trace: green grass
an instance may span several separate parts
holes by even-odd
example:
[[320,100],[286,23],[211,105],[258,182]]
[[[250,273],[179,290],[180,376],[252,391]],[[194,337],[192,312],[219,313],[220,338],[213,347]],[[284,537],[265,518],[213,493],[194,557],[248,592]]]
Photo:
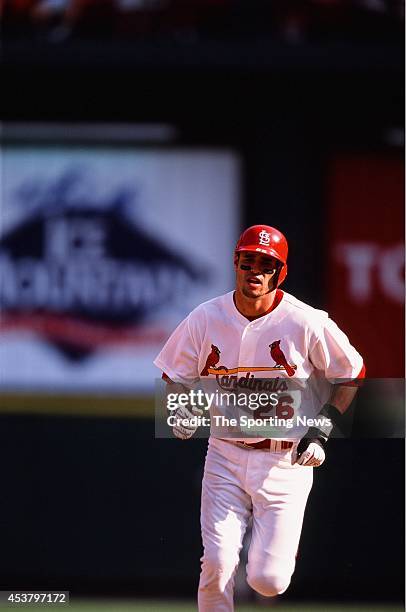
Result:
[[[394,612],[400,612],[405,609],[400,606],[379,606],[342,604],[338,605],[324,604],[288,605],[277,602],[273,605],[236,605],[236,612],[259,612],[272,609],[276,611],[285,612]],[[152,612],[197,612],[197,604],[180,602],[175,602],[166,604],[161,602],[124,603],[106,602],[102,602],[98,604],[82,604],[81,606],[71,605],[67,612]]]
[[[49,610],[56,609],[68,612],[197,612],[197,605],[193,602],[174,602],[165,603],[161,601],[130,601],[100,600],[78,601],[73,600],[69,606],[4,606],[0,605],[1,611],[19,609],[26,610],[36,610],[45,608]],[[380,605],[368,604],[348,604],[344,603],[336,604],[324,603],[288,604],[278,601],[271,605],[236,605],[236,612],[259,612],[271,609],[278,612],[399,612],[404,611],[404,607],[400,605],[384,604]]]
[[[288,605],[277,602],[273,605],[236,605],[236,612],[259,612],[271,609],[283,612],[392,612],[399,612],[405,610],[400,606],[392,606],[348,605],[342,604],[338,605],[324,604]],[[100,611],[123,612],[197,612],[197,604],[180,602],[175,602],[166,604],[161,602],[146,602],[129,604],[107,603],[105,602],[97,605],[91,604],[86,604],[76,607],[70,606],[69,612],[96,612]]]

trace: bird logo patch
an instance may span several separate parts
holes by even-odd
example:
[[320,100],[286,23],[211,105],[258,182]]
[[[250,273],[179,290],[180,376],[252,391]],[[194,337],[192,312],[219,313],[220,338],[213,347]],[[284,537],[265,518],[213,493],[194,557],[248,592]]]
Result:
[[207,357],[205,364],[199,376],[205,376],[214,375],[217,377],[222,375],[225,376],[235,375],[241,373],[247,373],[247,377],[255,375],[251,372],[269,372],[273,371],[280,372],[284,370],[289,377],[293,376],[297,368],[297,365],[289,364],[280,346],[281,340],[277,340],[269,344],[270,352],[271,356],[275,363],[275,366],[257,365],[253,366],[245,365],[230,368],[223,365],[217,365],[220,360],[221,350],[215,345],[211,343],[211,350]]
[[[206,363],[200,375],[205,376],[209,375],[210,370],[215,370],[220,369],[215,367],[219,361],[221,352],[219,348],[215,345],[211,344],[211,351],[207,358]],[[228,368],[223,368],[226,369]]]
[[289,377],[293,376],[295,373],[296,366],[290,365],[286,359],[284,353],[280,347],[281,339],[273,342],[269,345],[271,356],[275,363],[278,367],[285,370]]

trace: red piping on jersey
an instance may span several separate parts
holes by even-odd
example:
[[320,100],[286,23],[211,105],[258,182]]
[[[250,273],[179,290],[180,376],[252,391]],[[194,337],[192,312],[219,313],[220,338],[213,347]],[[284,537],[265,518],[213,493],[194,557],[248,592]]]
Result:
[[336,383],[342,386],[353,386],[358,387],[362,386],[363,383],[365,378],[366,372],[366,368],[364,362],[358,376],[353,379],[347,382],[340,383]]
[[[250,321],[252,321],[268,314],[274,310],[279,304],[281,301],[283,297],[284,293],[282,290],[278,289],[276,291],[275,297],[269,309],[265,312],[259,315],[253,316],[242,315]],[[235,299],[234,302],[235,304]]]

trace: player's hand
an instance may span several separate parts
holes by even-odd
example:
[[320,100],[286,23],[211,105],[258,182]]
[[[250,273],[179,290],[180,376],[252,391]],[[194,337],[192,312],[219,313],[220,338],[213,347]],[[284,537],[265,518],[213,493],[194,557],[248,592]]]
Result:
[[292,464],[296,463],[303,466],[312,467],[318,467],[325,461],[325,452],[323,446],[318,440],[304,437],[300,441],[296,449],[292,454]]
[[193,424],[193,420],[190,424],[190,419],[197,420],[192,418],[204,415],[202,410],[194,406],[190,409],[184,406],[180,406],[177,410],[175,414],[176,422],[172,429],[173,433],[177,438],[185,440],[191,438],[195,432],[198,426]]
[[333,405],[326,403],[318,415],[323,417],[324,422],[317,427],[310,427],[305,435],[300,441],[296,449],[292,454],[292,464],[296,463],[305,466],[318,467],[325,461],[325,453],[324,448],[335,425],[340,427],[342,420],[342,413]]

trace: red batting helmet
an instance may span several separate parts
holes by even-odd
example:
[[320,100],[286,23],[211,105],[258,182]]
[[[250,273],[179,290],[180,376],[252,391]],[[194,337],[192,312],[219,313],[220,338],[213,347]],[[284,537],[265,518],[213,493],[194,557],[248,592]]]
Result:
[[241,235],[237,243],[235,250],[235,254],[244,251],[248,251],[262,253],[266,254],[275,258],[282,263],[278,278],[277,287],[283,282],[287,274],[287,267],[288,245],[286,238],[280,231],[272,227],[265,225],[254,225],[245,230]]

